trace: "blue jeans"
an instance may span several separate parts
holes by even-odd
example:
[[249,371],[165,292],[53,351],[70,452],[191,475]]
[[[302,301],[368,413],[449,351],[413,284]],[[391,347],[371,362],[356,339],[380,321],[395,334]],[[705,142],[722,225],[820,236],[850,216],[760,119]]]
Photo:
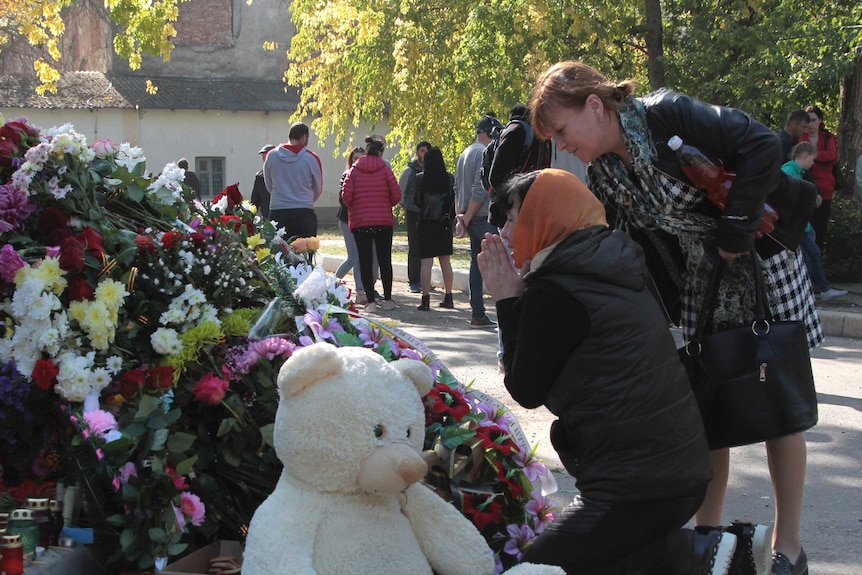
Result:
[[469,291],[470,303],[472,310],[472,318],[482,318],[486,316],[486,312],[483,300],[484,291],[482,277],[476,261],[477,256],[481,251],[481,243],[486,233],[498,234],[499,230],[487,221],[487,216],[476,216],[471,220],[467,231],[470,239],[471,253],[471,260],[469,272]]
[[801,247],[805,264],[812,281],[815,291],[821,292],[828,291],[831,287],[826,277],[825,271],[822,264],[821,250],[816,241],[816,233],[813,228],[809,231],[805,232],[800,242]]

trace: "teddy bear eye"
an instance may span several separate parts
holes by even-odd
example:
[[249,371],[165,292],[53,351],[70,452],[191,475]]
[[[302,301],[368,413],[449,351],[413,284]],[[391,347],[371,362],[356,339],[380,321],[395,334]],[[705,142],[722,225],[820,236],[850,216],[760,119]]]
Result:
[[412,429],[408,428],[406,433],[406,437],[409,438],[411,437],[411,430]]
[[380,438],[382,437],[384,433],[384,429],[382,425],[379,424],[374,427],[374,433],[375,437],[379,439]]

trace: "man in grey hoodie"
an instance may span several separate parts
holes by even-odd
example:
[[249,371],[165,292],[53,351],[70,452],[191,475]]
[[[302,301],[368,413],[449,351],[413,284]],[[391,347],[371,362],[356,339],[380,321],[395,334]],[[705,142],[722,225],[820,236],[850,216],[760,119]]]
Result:
[[297,122],[291,125],[288,143],[279,145],[266,156],[263,172],[265,184],[271,195],[270,206],[270,218],[286,231],[286,238],[301,237],[311,237],[317,235],[317,217],[313,207],[323,191],[322,183],[323,179],[322,165],[319,156],[307,148],[309,137],[309,127],[303,123]]

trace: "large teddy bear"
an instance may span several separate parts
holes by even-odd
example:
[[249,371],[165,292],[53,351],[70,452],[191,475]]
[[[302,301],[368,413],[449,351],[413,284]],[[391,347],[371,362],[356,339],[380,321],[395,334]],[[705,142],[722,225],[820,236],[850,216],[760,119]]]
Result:
[[[421,455],[425,424],[422,398],[432,387],[430,369],[420,361],[401,359],[390,363],[369,349],[320,343],[300,349],[284,363],[278,378],[280,401],[275,421],[274,444],[284,469],[274,492],[258,508],[250,524],[244,555],[243,575],[345,575],[349,574],[402,575],[455,575],[491,575],[496,571],[491,551],[477,529],[463,515],[420,482],[428,469]],[[558,567],[521,564],[506,572],[512,575],[555,575],[565,573]]]

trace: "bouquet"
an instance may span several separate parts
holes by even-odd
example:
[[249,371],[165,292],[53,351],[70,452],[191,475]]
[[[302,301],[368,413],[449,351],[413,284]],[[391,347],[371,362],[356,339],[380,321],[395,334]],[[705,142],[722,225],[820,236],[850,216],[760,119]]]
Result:
[[0,116],[0,390],[0,461],[3,467],[0,504],[18,505],[26,492],[45,491],[56,481],[78,485],[87,502],[75,521],[92,528],[114,551],[108,559],[121,567],[147,569],[217,538],[242,539],[255,509],[273,489],[282,469],[272,446],[272,429],[278,398],[275,380],[281,364],[299,347],[318,341],[370,347],[391,361],[406,356],[426,362],[436,373],[436,385],[427,398],[426,446],[433,465],[428,482],[478,526],[497,555],[501,569],[519,560],[522,549],[553,518],[548,498],[554,478],[538,460],[514,420],[499,402],[461,385],[426,347],[409,335],[358,315],[346,284],[313,264],[317,238],[287,238],[270,222],[262,221],[234,183],[209,202],[200,202],[182,182],[183,172],[172,163],[151,176],[142,149],[101,140],[90,145],[69,125],[40,131],[21,118],[5,123]]

